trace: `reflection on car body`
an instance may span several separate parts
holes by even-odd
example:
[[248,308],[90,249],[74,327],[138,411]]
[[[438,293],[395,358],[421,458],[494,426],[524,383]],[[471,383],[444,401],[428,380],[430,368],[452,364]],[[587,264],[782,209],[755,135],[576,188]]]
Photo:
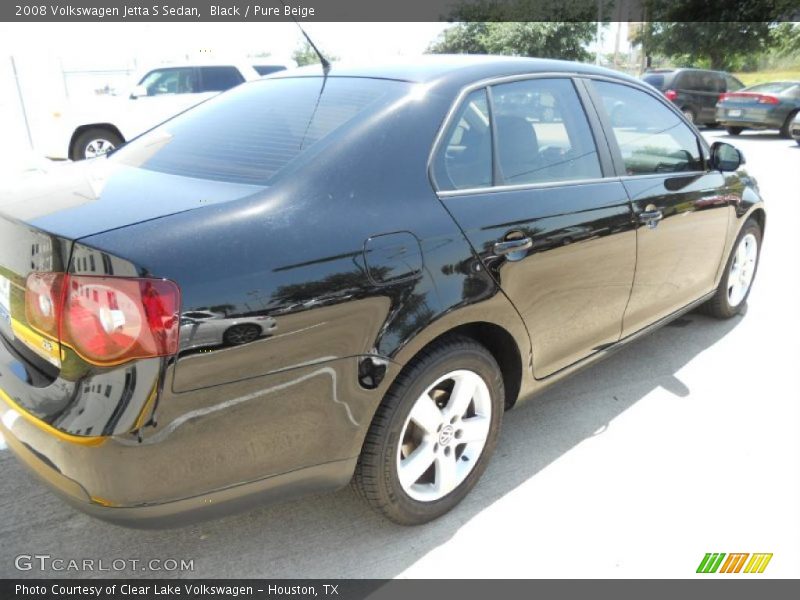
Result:
[[228,317],[223,313],[197,310],[182,313],[180,320],[180,346],[182,351],[203,346],[222,345],[239,345],[249,343],[264,335],[271,335],[276,331],[277,323],[273,317],[265,316]]

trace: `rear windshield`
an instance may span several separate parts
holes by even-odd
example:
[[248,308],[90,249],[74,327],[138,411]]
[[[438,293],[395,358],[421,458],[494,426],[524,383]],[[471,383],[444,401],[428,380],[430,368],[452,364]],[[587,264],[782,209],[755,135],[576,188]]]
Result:
[[780,94],[791,90],[800,86],[800,83],[796,82],[775,82],[771,83],[765,83],[751,86],[740,91],[763,93]]
[[663,89],[665,82],[665,74],[661,73],[653,73],[649,74],[645,74],[642,79],[647,83],[653,86],[658,89]]
[[109,159],[153,171],[198,178],[265,186],[284,167],[310,148],[349,124],[374,112],[403,95],[409,84],[396,81],[362,78],[304,77],[266,80],[244,84],[168,121],[119,149]]

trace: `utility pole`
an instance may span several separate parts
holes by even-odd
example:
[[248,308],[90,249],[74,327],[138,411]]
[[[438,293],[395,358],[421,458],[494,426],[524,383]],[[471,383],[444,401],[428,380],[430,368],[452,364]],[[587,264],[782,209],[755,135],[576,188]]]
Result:
[[25,105],[24,99],[19,80],[14,57],[12,55],[10,59],[19,99],[27,135],[31,149],[33,150],[34,146]]
[[602,37],[602,28],[603,22],[602,18],[603,6],[603,0],[597,0],[597,17],[596,40],[596,52],[595,61],[597,65],[601,65]]

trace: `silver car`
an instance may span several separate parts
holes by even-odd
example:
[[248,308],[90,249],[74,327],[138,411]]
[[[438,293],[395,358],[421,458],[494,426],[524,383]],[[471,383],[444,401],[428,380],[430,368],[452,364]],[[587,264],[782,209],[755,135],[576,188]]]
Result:
[[277,324],[273,317],[265,316],[243,317],[228,317],[222,313],[199,310],[186,312],[181,314],[180,325],[180,349],[185,350],[199,347],[225,345],[231,346],[244,344],[252,342],[264,335],[270,335],[275,331]]

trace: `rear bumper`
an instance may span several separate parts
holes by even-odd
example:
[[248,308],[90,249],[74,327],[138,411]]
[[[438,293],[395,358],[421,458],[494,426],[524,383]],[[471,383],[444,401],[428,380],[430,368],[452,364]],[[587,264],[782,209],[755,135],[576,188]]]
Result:
[[72,506],[94,517],[119,525],[137,528],[154,528],[177,527],[205,519],[209,519],[266,502],[278,502],[302,495],[339,488],[347,484],[355,468],[356,458],[317,465],[180,500],[134,506],[117,506],[105,499],[92,497],[82,485],[61,473],[58,468],[18,438],[3,424],[0,428],[10,448],[21,462],[41,480]]
[[165,391],[158,401],[158,423],[142,427],[140,437],[132,432],[90,437],[65,434],[28,413],[7,392],[0,393],[0,432],[19,459],[54,491],[77,509],[101,519],[132,527],[169,527],[217,516],[260,502],[281,500],[303,494],[334,490],[349,483],[378,396],[355,387],[344,374],[356,368],[355,359],[341,359],[208,389],[178,394]]
[[727,110],[721,108],[717,110],[717,120],[722,126],[729,127],[740,127],[750,129],[780,129],[783,125],[787,115],[764,111],[742,110],[741,116],[735,117],[730,116]]

